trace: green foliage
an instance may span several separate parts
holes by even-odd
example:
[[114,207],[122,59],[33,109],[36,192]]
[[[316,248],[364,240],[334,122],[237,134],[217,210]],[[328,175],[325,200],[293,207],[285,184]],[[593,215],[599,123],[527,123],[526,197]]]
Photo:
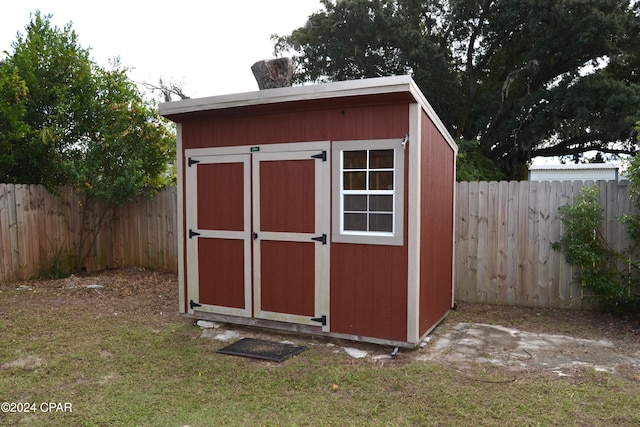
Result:
[[343,80],[399,74],[412,75],[454,137],[466,140],[478,140],[480,153],[498,165],[508,179],[520,179],[525,164],[535,156],[571,156],[594,150],[606,153],[634,153],[637,149],[633,128],[640,115],[640,2],[625,0],[486,0],[360,0],[338,1],[323,0],[324,9],[310,16],[306,24],[288,35],[274,38],[277,54],[292,54],[298,59],[298,81]]
[[4,182],[8,182],[8,172],[14,169],[14,148],[17,144],[28,132],[29,128],[23,120],[26,110],[26,105],[28,94],[28,90],[25,84],[16,71],[7,66],[4,62],[0,62],[0,181]]
[[52,255],[45,263],[45,265],[40,274],[42,278],[49,279],[58,279],[67,277],[72,273],[74,265],[73,258],[73,251],[66,249],[63,244],[53,247],[51,241],[49,243],[53,250],[51,251]]
[[[627,169],[625,174],[629,181],[631,200],[636,209],[636,212],[640,212],[640,156],[635,155],[627,163]],[[623,216],[621,220],[627,227],[628,232],[631,238],[636,242],[640,242],[640,214],[636,213],[631,213]],[[638,131],[640,129],[640,120],[637,124]]]
[[456,177],[457,181],[498,181],[506,178],[500,169],[494,164],[492,160],[482,155],[479,151],[479,145],[478,141],[471,141],[459,140],[457,142],[459,150],[456,162]]
[[[38,11],[27,26],[25,36],[19,34],[13,45],[14,53],[4,60],[8,71],[18,77],[29,93],[24,104],[24,113],[21,118],[25,131],[21,138],[12,141],[10,168],[4,172],[3,178],[10,182],[26,184],[43,184],[49,188],[66,183],[68,179],[63,171],[68,149],[88,135],[89,118],[86,113],[91,110],[94,80],[88,51],[79,45],[77,36],[68,25],[65,29],[52,28],[49,16],[43,17]],[[13,100],[3,98],[4,102],[11,104]]]
[[[36,12],[31,18],[24,35],[19,34],[12,46],[15,51],[0,63],[0,181],[24,184],[42,184],[55,194],[61,187],[73,187],[84,194],[82,218],[84,223],[75,258],[79,269],[100,228],[108,218],[107,212],[114,206],[122,204],[140,195],[152,196],[162,187],[175,181],[175,175],[170,165],[175,157],[175,137],[169,124],[157,114],[156,106],[146,100],[127,75],[127,70],[115,60],[109,69],[103,69],[90,59],[89,50],[82,47],[70,24],[63,29],[52,26],[49,17]],[[99,218],[97,227],[89,228],[88,223],[91,214]],[[89,212],[100,207],[101,212]]]
[[70,184],[86,191],[89,196],[119,205],[124,203],[139,195],[153,195],[172,180],[168,170],[168,160],[175,158],[175,139],[156,111],[145,103],[141,95],[126,75],[126,69],[114,69],[109,71],[95,70],[98,84],[93,110],[92,129],[93,137],[69,150],[69,161],[63,166],[71,179]]
[[2,169],[2,181],[26,184],[42,184],[53,191],[64,185],[86,190],[88,195],[120,205],[140,194],[152,194],[169,182],[168,163],[175,157],[175,139],[164,121],[157,115],[155,106],[145,101],[137,87],[126,75],[127,70],[115,62],[110,70],[102,69],[89,58],[89,51],[80,46],[77,35],[68,24],[63,30],[52,26],[49,17],[36,12],[27,28],[25,36],[19,34],[13,45],[14,51],[2,64],[0,71],[1,123],[9,123],[1,128],[0,141],[7,147],[0,161],[7,167]]
[[[601,232],[601,226],[603,215],[598,200],[600,188],[596,186],[584,187],[580,194],[576,196],[572,204],[561,206],[559,210],[561,220],[565,227],[565,231],[559,242],[553,243],[552,247],[565,255],[567,262],[580,268],[580,279],[584,288],[593,291],[597,300],[607,309],[618,312],[624,312],[640,308],[640,288],[638,280],[638,267],[631,259],[630,253],[619,254],[610,247]],[[625,268],[619,268],[620,264]]]

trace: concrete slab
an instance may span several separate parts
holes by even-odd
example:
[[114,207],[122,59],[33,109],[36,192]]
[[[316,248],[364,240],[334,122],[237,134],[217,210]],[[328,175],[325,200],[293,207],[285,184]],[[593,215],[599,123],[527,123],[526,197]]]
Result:
[[640,359],[618,353],[610,340],[594,340],[574,338],[569,336],[533,333],[495,325],[476,323],[459,323],[431,340],[417,360],[430,361],[444,361],[457,364],[468,362],[486,363],[518,369],[544,369],[562,375],[571,375],[567,372],[578,367],[591,367],[599,371],[613,372],[615,368],[623,364],[628,364],[640,367]]

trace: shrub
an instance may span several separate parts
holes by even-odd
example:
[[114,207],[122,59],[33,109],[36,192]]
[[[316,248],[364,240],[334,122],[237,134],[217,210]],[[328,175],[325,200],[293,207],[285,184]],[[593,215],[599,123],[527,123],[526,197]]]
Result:
[[565,255],[567,262],[580,268],[579,278],[584,288],[593,292],[596,299],[602,304],[605,309],[619,313],[631,311],[640,307],[640,296],[638,292],[638,264],[633,262],[630,249],[623,253],[619,253],[611,248],[601,232],[601,227],[603,216],[598,200],[600,188],[596,186],[584,187],[579,195],[575,197],[573,203],[559,208],[560,218],[565,227],[565,231],[559,242],[552,243],[553,249],[560,251]]

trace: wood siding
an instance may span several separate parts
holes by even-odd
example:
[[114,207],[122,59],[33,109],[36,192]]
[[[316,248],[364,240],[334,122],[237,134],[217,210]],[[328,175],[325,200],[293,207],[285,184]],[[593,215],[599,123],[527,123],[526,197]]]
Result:
[[333,243],[331,250],[331,328],[333,332],[355,335],[405,341],[407,336],[407,246],[388,246]]
[[199,269],[198,273],[199,291],[199,303],[218,306],[245,309],[244,282],[244,242],[240,240],[205,238],[199,238],[198,245]]
[[453,249],[455,162],[455,154],[424,113],[422,119],[421,182],[420,278],[420,293],[419,334],[422,335],[435,325],[451,308],[453,275]]
[[215,163],[198,165],[197,189],[198,199],[197,225],[198,229],[215,230],[240,231],[244,229],[243,219],[244,210],[243,181],[244,167],[242,163]]
[[260,283],[261,289],[261,309],[267,311],[313,317],[315,298],[314,258],[315,242],[297,242],[261,241],[261,279]]
[[407,132],[408,116],[408,104],[394,105],[352,106],[336,107],[324,110],[310,110],[298,111],[294,108],[279,114],[266,114],[251,116],[210,116],[198,121],[185,122],[182,126],[183,149],[213,147],[270,144],[274,143],[337,140],[400,138]]
[[[315,159],[307,160],[269,161],[262,161],[260,167],[260,231],[312,233],[315,231]],[[294,202],[296,209],[290,208]]]

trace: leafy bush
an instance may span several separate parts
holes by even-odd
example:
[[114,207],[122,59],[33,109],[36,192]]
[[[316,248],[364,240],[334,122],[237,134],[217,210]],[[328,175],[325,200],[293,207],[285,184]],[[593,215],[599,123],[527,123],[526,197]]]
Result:
[[602,304],[605,309],[621,313],[631,311],[640,307],[640,297],[638,283],[638,265],[632,261],[631,250],[619,253],[611,248],[601,232],[601,226],[603,215],[598,200],[600,189],[596,186],[584,187],[579,195],[575,197],[573,203],[559,208],[560,217],[565,227],[565,231],[560,241],[552,244],[553,249],[560,251],[565,255],[567,262],[580,268],[579,278],[584,288],[594,291],[594,297]]
[[479,149],[479,142],[476,140],[469,141],[465,140],[457,140],[459,150],[456,162],[456,177],[457,181],[497,181],[505,179],[505,176],[492,160],[482,154]]

